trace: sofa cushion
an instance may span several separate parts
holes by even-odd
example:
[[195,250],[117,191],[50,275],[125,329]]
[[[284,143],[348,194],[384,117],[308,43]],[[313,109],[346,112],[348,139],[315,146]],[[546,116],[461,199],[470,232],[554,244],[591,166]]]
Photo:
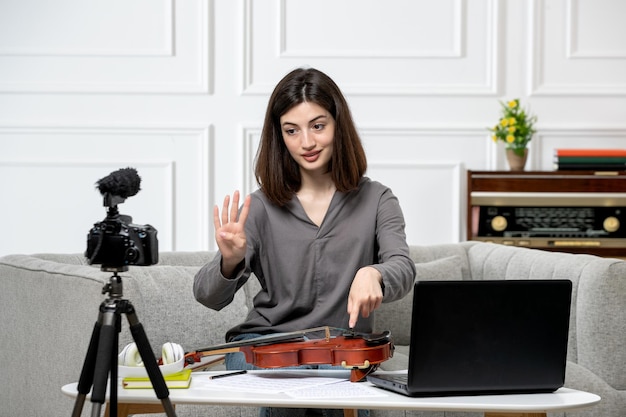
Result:
[[[123,273],[124,296],[132,302],[154,350],[160,352],[161,345],[168,341],[180,343],[187,352],[223,343],[226,331],[238,324],[248,313],[243,292],[238,292],[230,305],[220,311],[214,311],[198,303],[193,296],[193,280],[199,266],[180,266],[159,265],[147,267],[131,267],[128,273]],[[120,336],[120,345],[133,341],[125,325]]]
[[[399,300],[392,302],[383,304],[376,312],[376,317],[374,326],[377,331],[390,330],[394,339],[394,343],[398,345],[408,345],[410,338],[410,320],[412,308],[413,294],[413,289],[406,296]],[[455,255],[428,262],[416,263],[416,280],[463,280],[463,275],[462,270],[463,262],[460,256]]]

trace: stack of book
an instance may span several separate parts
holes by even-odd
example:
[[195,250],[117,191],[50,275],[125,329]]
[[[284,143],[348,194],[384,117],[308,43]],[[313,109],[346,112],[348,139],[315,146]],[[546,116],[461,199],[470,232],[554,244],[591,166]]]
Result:
[[555,149],[554,162],[556,170],[581,170],[604,171],[617,171],[626,170],[626,149]]

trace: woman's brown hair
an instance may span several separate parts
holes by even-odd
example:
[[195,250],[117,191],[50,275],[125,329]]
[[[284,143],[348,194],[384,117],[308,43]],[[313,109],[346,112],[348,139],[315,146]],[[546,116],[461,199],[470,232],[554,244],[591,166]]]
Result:
[[314,103],[326,109],[335,119],[335,128],[333,144],[333,153],[328,167],[337,191],[346,192],[356,189],[367,168],[367,160],[348,105],[339,88],[332,79],[320,71],[312,68],[304,69],[300,68],[289,73],[277,84],[269,100],[261,136],[261,142],[256,157],[255,175],[258,184],[268,199],[278,206],[284,206],[301,187],[300,169],[289,153],[284,143],[279,118],[296,105],[306,102]]

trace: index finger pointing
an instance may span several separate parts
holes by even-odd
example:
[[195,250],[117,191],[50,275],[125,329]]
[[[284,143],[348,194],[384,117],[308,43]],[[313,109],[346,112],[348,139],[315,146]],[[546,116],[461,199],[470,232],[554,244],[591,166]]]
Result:
[[355,327],[358,319],[360,309],[358,307],[356,308],[353,306],[349,312],[349,328],[352,329]]

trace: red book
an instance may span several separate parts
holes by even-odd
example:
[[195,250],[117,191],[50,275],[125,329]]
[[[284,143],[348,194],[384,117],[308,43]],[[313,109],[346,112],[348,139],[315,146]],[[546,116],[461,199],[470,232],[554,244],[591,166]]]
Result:
[[626,149],[600,149],[594,148],[592,149],[555,149],[555,153],[557,157],[566,156],[592,156],[596,157],[619,156],[626,156]]

